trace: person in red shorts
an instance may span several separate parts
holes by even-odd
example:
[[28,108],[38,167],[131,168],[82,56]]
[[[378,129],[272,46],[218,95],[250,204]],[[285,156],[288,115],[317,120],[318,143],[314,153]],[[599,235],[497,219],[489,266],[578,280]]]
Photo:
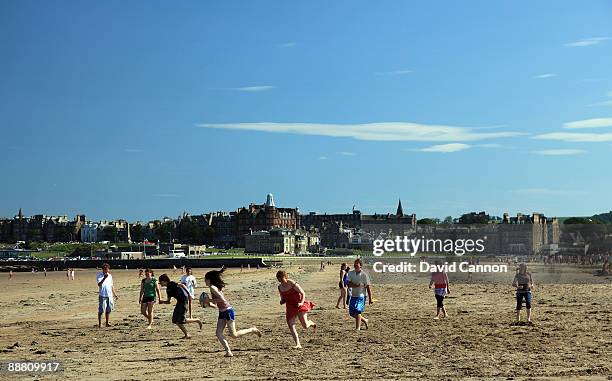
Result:
[[312,321],[308,319],[307,314],[315,305],[314,303],[305,299],[305,294],[302,288],[294,281],[290,279],[285,271],[281,270],[277,272],[276,277],[280,283],[278,288],[281,299],[279,304],[285,304],[286,308],[286,318],[289,329],[296,345],[293,347],[296,349],[302,348],[300,342],[298,334],[295,325],[296,318],[298,318],[302,326],[307,329],[311,326],[316,333],[316,324]]

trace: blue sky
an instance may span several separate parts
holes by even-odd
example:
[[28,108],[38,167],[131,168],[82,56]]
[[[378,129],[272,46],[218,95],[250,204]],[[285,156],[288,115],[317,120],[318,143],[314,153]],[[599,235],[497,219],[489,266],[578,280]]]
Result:
[[217,210],[232,210],[252,202],[264,202],[266,193],[273,192],[278,206],[299,207],[302,212],[348,212],[354,205],[366,213],[392,213],[400,196],[406,211],[433,218],[483,210],[492,214],[541,212],[551,216],[586,215],[612,210],[612,178],[609,174],[612,151],[612,3],[605,1],[439,2],[392,1],[377,3],[362,1],[254,2],[75,2],[4,1],[0,3],[0,117],[3,185],[0,189],[0,215],[13,216],[20,206],[26,214],[86,214],[93,219],[110,218],[146,219]]

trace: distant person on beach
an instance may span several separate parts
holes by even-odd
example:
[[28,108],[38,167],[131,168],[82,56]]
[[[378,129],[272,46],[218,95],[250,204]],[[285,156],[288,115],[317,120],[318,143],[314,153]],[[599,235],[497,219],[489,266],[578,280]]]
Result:
[[531,324],[532,291],[533,285],[532,276],[527,270],[527,265],[523,263],[519,266],[519,270],[515,276],[512,284],[516,289],[516,321],[520,323],[520,315],[522,307],[522,301],[525,300],[527,315],[527,323]]
[[340,308],[340,302],[342,302],[343,306],[343,308],[346,308],[346,284],[345,282],[347,274],[347,268],[346,263],[342,263],[341,266],[339,275],[338,286],[340,290],[340,295],[337,301],[336,308]]
[[[429,285],[430,290],[434,285],[434,295],[437,303],[436,312],[434,319],[437,320],[440,318],[440,313],[442,313],[442,318],[447,318],[447,313],[443,303],[445,298],[447,294],[450,294],[448,275],[445,272],[437,271],[431,273],[431,279]],[[442,264],[441,261],[436,260],[435,263],[437,269]]]
[[72,268],[70,273],[71,277],[71,280],[75,280],[75,272],[74,268]]
[[155,279],[153,270],[147,268],[144,272],[144,279],[142,279],[141,284],[139,300],[139,304],[141,305],[141,312],[148,321],[147,329],[152,329],[153,313],[153,309],[157,296],[157,300],[161,300],[161,290],[156,278]]
[[177,268],[174,264],[173,266],[173,274],[175,274],[177,270]]
[[66,272],[67,280],[70,280],[70,269],[68,268],[67,267]]
[[248,334],[256,334],[259,338],[262,335],[259,329],[254,326],[250,328],[237,331],[235,325],[235,314],[234,310],[223,294],[223,291],[226,285],[221,276],[225,270],[223,266],[220,270],[216,270],[210,271],[205,274],[205,281],[210,291],[210,296],[207,300],[207,306],[217,308],[219,312],[216,330],[216,336],[224,348],[226,357],[233,357],[229,344],[223,334],[226,324],[232,338],[236,338]]
[[143,277],[143,269],[141,268],[140,267],[138,277],[141,278]]
[[43,269],[44,275],[44,277],[47,277],[47,270],[45,266]]
[[285,304],[286,308],[286,320],[291,334],[295,343],[294,349],[302,348],[295,325],[296,318],[298,318],[303,328],[306,330],[311,326],[316,333],[316,324],[312,321],[308,319],[307,313],[312,310],[315,304],[305,299],[305,293],[298,283],[290,279],[284,270],[277,271],[276,278],[280,283],[278,288],[281,299],[280,304]]
[[366,301],[366,290],[369,304],[373,303],[372,298],[371,283],[368,274],[362,270],[362,263],[361,259],[356,259],[354,262],[354,270],[350,271],[347,276],[347,285],[351,290],[351,296],[349,300],[349,313],[355,320],[357,330],[361,330],[362,322],[367,330],[368,327],[368,320],[362,315],[365,309]]
[[195,296],[195,289],[197,286],[196,278],[192,273],[192,267],[186,267],[184,275],[180,279],[180,283],[186,286],[190,296],[188,312],[189,312],[189,318],[192,318],[192,302]]
[[9,280],[13,278],[13,270],[10,270],[9,273]]
[[343,281],[345,289],[346,289],[346,297],[345,304],[348,305],[350,300],[351,294],[351,289],[352,288],[348,287],[348,274],[350,271],[350,267],[347,265],[346,267]]
[[185,324],[193,323],[197,323],[201,330],[202,326],[202,323],[200,319],[187,318],[186,315],[187,314],[190,296],[185,285],[170,281],[169,277],[165,274],[162,274],[159,278],[159,282],[162,286],[166,287],[167,297],[166,301],[160,299],[159,304],[170,304],[172,298],[176,298],[176,303],[172,317],[172,323],[176,324],[184,334],[183,339],[187,339],[191,338],[186,329]]
[[112,276],[110,273],[110,268],[109,264],[105,263],[102,266],[102,271],[97,274],[96,280],[99,290],[98,327],[102,326],[101,320],[102,314],[105,314],[105,326],[110,328],[109,318],[114,306],[114,299],[117,299],[118,297],[114,288]]

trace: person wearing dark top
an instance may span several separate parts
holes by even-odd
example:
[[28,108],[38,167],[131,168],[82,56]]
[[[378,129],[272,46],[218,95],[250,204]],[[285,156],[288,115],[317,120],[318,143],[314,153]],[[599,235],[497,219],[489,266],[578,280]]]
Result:
[[192,323],[198,323],[201,330],[202,326],[202,323],[200,319],[192,319],[186,317],[190,298],[189,293],[186,286],[170,280],[166,274],[162,274],[159,278],[159,282],[161,286],[166,287],[167,296],[167,300],[160,300],[159,304],[170,304],[170,299],[174,297],[177,301],[172,316],[172,322],[178,326],[184,334],[183,338],[188,339],[191,337],[188,333],[185,327],[185,324]]
[[520,320],[520,315],[522,307],[522,302],[524,298],[526,306],[527,314],[527,323],[531,325],[531,309],[532,295],[533,283],[531,273],[527,272],[527,265],[522,262],[519,267],[513,281],[513,285],[516,289],[516,310],[517,322],[521,321]]

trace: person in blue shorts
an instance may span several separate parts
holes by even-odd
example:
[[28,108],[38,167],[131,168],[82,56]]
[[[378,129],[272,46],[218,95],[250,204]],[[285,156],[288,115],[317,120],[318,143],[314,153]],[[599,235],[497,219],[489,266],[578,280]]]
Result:
[[367,292],[367,299],[371,305],[372,303],[372,298],[371,283],[368,274],[362,270],[362,263],[360,259],[356,259],[354,263],[354,269],[350,271],[347,276],[347,286],[349,287],[351,294],[349,301],[349,314],[355,319],[357,331],[361,329],[362,322],[367,330],[368,327],[368,319],[362,316],[365,309],[366,299],[366,290]]

